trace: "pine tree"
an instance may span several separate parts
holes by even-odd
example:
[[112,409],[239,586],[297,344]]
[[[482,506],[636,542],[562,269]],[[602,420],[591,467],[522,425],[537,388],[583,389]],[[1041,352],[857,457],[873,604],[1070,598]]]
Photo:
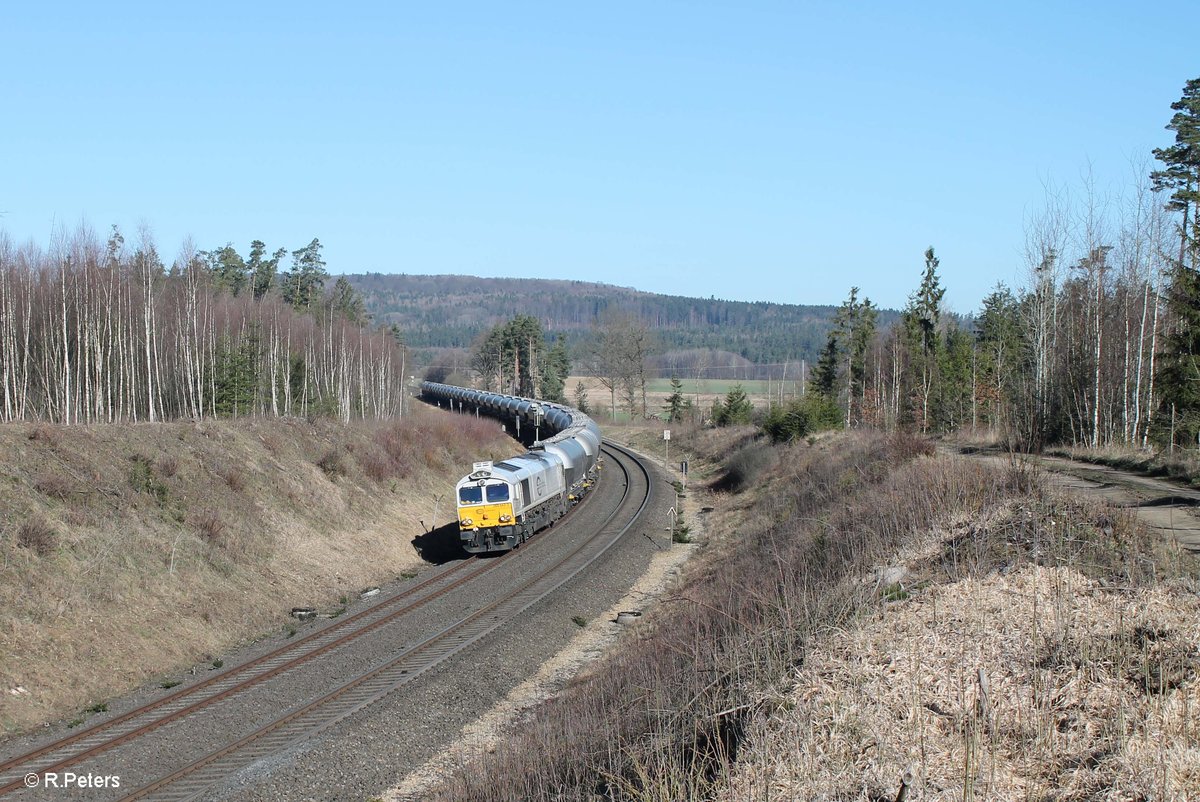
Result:
[[1175,132],[1175,143],[1167,148],[1154,149],[1153,155],[1166,166],[1151,173],[1152,186],[1157,191],[1170,190],[1167,209],[1181,213],[1179,262],[1182,267],[1190,251],[1192,269],[1200,269],[1200,250],[1196,247],[1200,239],[1200,151],[1200,78],[1187,81],[1181,99],[1170,106],[1176,113],[1165,128]]
[[[500,391],[533,398],[542,389],[548,368],[552,375],[552,382],[565,380],[569,367],[564,344],[559,359],[547,366],[545,341],[540,322],[530,315],[518,315],[510,320],[493,328],[479,341],[472,359],[472,368],[482,379],[486,388],[490,388],[495,380],[499,380]],[[562,388],[560,383],[556,390],[561,396]]]
[[326,270],[326,264],[320,253],[322,246],[316,237],[307,246],[292,252],[293,265],[292,270],[283,275],[281,283],[284,300],[297,310],[306,311],[314,309],[323,292],[325,282],[329,276]]
[[750,423],[753,415],[753,406],[740,382],[734,385],[728,392],[721,406],[716,421],[718,425],[724,426]]
[[1158,355],[1157,379],[1161,390],[1161,410],[1156,429],[1171,445],[1194,442],[1200,447],[1200,292],[1200,205],[1200,78],[1187,81],[1182,98],[1171,106],[1175,113],[1166,128],[1176,133],[1174,146],[1154,150],[1154,156],[1166,166],[1150,175],[1156,191],[1170,191],[1166,208],[1181,214],[1179,257],[1170,270],[1167,307],[1171,322]]
[[269,260],[263,258],[266,252],[266,245],[260,240],[254,240],[251,244],[246,267],[252,286],[255,300],[260,300],[275,287],[278,266],[283,257],[287,255],[286,249],[280,247]]
[[976,347],[978,361],[975,398],[987,423],[994,426],[1006,420],[1008,408],[1011,404],[1018,372],[1023,365],[1022,359],[1028,356],[1033,346],[1026,336],[1021,323],[1021,306],[1008,288],[998,284],[992,292],[983,299],[981,311],[976,321]]
[[1162,408],[1158,424],[1159,439],[1174,445],[1194,444],[1200,448],[1200,272],[1176,263],[1173,269],[1167,297],[1167,305],[1173,321],[1163,339],[1163,349],[1158,355],[1158,382],[1161,389]]
[[909,298],[909,303],[901,315],[909,343],[913,368],[911,374],[916,385],[912,388],[922,432],[928,431],[931,421],[930,404],[935,388],[938,361],[937,356],[940,346],[938,327],[940,319],[941,303],[945,290],[941,285],[936,272],[940,263],[932,246],[925,251],[925,267],[919,287]]
[[362,297],[352,286],[344,276],[339,276],[335,283],[333,293],[333,304],[335,311],[347,320],[360,324],[367,322],[367,315]]
[[590,415],[591,413],[587,390],[582,381],[577,381],[574,393],[574,398],[575,408],[584,413]]
[[683,393],[682,383],[680,379],[673,376],[670,381],[671,393],[666,400],[666,403],[663,408],[667,413],[667,418],[668,422],[675,422],[683,420],[684,409],[686,400]]
[[545,355],[544,364],[541,369],[540,385],[541,397],[547,400],[562,403],[566,402],[564,392],[565,382],[570,372],[571,365],[564,338],[559,337]]
[[836,331],[830,333],[825,346],[821,353],[813,374],[813,390],[828,400],[833,401],[835,395],[837,382],[838,342]]
[[246,263],[238,253],[231,243],[227,243],[224,247],[216,251],[200,254],[207,260],[215,286],[228,291],[236,297],[246,285],[248,280]]

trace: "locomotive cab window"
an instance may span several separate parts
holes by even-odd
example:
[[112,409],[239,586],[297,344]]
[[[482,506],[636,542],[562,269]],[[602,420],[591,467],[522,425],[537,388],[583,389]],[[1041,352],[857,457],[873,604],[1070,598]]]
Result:
[[490,485],[486,487],[486,493],[487,501],[491,503],[509,501],[509,487],[505,484],[497,484],[495,485]]
[[459,489],[459,500],[460,504],[478,504],[483,502],[483,489],[477,486],[472,485],[464,486]]

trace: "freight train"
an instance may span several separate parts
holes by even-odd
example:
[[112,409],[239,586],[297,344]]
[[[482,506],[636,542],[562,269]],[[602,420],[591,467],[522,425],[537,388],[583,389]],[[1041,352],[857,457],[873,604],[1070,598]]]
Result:
[[598,426],[585,414],[568,406],[519,397],[425,381],[420,385],[424,400],[462,412],[488,415],[513,424],[519,439],[524,425],[526,439],[533,430],[532,446],[527,453],[497,462],[476,462],[471,472],[456,484],[456,492],[460,540],[465,551],[477,554],[511,550],[564,515],[594,482],[599,463],[601,438]]

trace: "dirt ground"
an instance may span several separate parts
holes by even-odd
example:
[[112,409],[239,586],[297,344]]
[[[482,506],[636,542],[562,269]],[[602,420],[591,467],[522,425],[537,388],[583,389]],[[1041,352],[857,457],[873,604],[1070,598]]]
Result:
[[1029,464],[1047,471],[1058,486],[1074,491],[1084,497],[1101,499],[1116,506],[1131,509],[1143,523],[1166,537],[1173,537],[1187,550],[1200,554],[1200,491],[1167,481],[1106,467],[1059,457],[1021,455],[1012,457],[988,450],[984,451],[946,447],[947,451],[967,454],[999,464]]

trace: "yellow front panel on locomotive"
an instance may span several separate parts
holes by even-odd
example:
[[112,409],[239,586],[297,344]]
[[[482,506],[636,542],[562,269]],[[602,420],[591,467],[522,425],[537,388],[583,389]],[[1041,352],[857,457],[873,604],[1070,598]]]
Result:
[[510,525],[514,522],[512,502],[497,504],[487,504],[464,506],[458,508],[460,530],[472,530]]

